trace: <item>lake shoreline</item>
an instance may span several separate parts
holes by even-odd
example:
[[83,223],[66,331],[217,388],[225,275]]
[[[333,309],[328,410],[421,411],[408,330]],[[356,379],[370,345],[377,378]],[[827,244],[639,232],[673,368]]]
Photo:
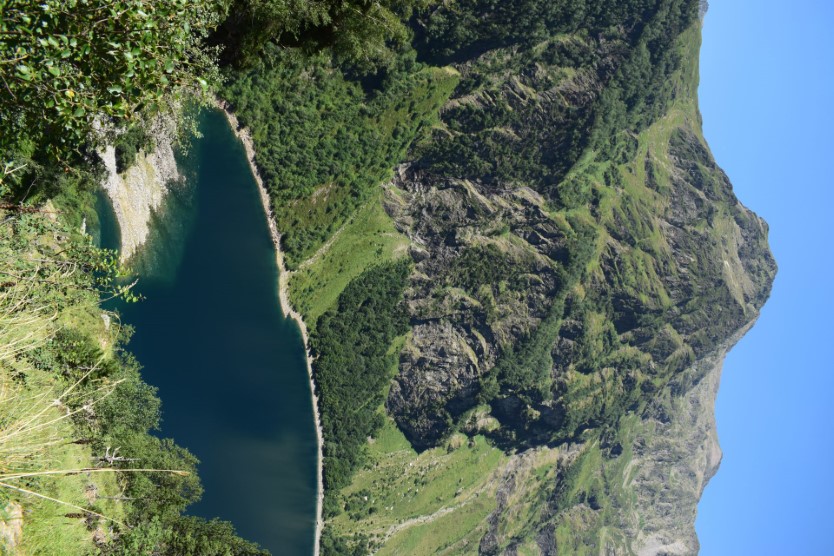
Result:
[[273,215],[272,206],[265,184],[256,166],[254,145],[247,129],[242,129],[236,116],[225,101],[218,99],[217,107],[222,110],[234,134],[243,144],[250,169],[259,189],[259,194],[275,248],[276,258],[279,271],[278,290],[281,309],[285,317],[296,321],[302,334],[311,393],[317,441],[317,495],[314,540],[314,556],[320,556],[320,542],[323,524],[323,434],[312,368],[313,359],[309,349],[309,337],[307,327],[301,314],[296,311],[290,303],[288,285],[290,274],[285,265],[280,243],[280,233]]

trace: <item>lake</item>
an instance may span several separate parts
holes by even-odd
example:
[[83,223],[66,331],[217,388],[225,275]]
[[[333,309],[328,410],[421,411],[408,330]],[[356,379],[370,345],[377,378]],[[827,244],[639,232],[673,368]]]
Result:
[[[277,555],[312,555],[315,517],[317,445],[303,342],[296,323],[283,317],[278,298],[278,271],[273,244],[256,185],[242,145],[231,131],[221,111],[203,111],[199,121],[202,137],[195,140],[180,165],[187,183],[174,188],[159,216],[154,219],[152,237],[134,265],[140,279],[137,289],[147,299],[118,307],[124,323],[136,328],[128,347],[143,366],[144,380],[158,388],[163,407],[161,436],[170,437],[200,458],[199,473],[205,488],[203,499],[189,509],[189,514],[232,521],[241,537],[257,542]],[[104,218],[101,243],[113,244],[111,219]]]

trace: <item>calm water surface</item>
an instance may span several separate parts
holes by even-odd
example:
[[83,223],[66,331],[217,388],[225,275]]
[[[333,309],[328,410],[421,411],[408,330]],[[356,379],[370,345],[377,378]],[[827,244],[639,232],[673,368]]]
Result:
[[153,236],[136,267],[140,275],[139,290],[147,300],[120,308],[123,322],[136,328],[129,347],[144,367],[145,380],[158,387],[163,404],[162,436],[172,437],[200,458],[199,472],[205,488],[203,500],[189,509],[191,514],[231,521],[243,537],[257,542],[277,555],[312,555],[316,491],[316,441],[303,345],[297,326],[281,314],[277,293],[277,268],[273,247],[256,186],[249,170],[242,145],[231,132],[222,113],[212,110],[201,115],[202,138],[195,141],[181,167],[189,182],[170,196],[161,217],[155,219]]

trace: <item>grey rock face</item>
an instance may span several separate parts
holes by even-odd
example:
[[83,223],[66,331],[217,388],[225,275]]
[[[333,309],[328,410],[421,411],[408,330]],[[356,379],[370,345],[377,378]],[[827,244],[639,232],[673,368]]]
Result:
[[[453,180],[437,184],[422,181],[420,175],[406,171],[394,183],[403,202],[386,206],[400,229],[416,243],[411,253],[416,267],[405,299],[413,324],[413,333],[400,358],[400,372],[390,391],[388,407],[415,446],[425,447],[434,443],[446,432],[449,420],[475,405],[479,377],[492,367],[501,353],[535,328],[548,311],[560,280],[559,270],[565,255],[565,235],[544,213],[544,200],[531,189],[501,190],[489,189],[473,182]],[[471,286],[460,264],[464,259],[469,267],[483,264],[495,286]]]
[[150,222],[152,213],[159,208],[168,190],[169,184],[180,179],[173,148],[176,117],[158,117],[149,130],[155,144],[152,152],[139,151],[134,164],[120,175],[117,170],[114,146],[107,145],[100,155],[107,171],[107,177],[103,187],[111,201],[120,230],[120,256],[123,262],[130,258],[146,241],[150,232]]

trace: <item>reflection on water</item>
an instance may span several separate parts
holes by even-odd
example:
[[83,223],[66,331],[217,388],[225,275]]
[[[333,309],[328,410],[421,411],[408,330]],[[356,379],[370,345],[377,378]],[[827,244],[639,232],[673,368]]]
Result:
[[96,192],[95,208],[98,219],[97,226],[90,226],[89,232],[92,234],[94,243],[101,248],[117,250],[120,244],[120,236],[119,227],[109,198],[103,189],[98,189]]

